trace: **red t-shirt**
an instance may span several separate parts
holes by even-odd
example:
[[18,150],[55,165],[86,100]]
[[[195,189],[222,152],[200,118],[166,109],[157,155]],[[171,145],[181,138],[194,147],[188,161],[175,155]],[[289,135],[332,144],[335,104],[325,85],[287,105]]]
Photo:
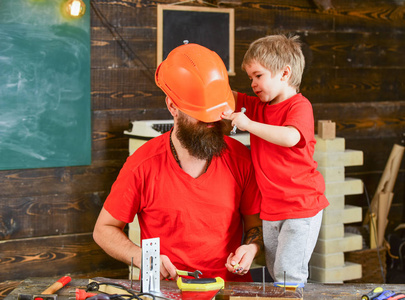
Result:
[[273,106],[263,102],[258,98],[239,93],[237,103],[237,112],[243,107],[247,108],[245,114],[252,120],[262,123],[278,126],[293,126],[301,133],[301,140],[293,147],[282,147],[266,141],[252,134],[250,135],[252,159],[255,168],[256,178],[263,198],[260,215],[262,220],[275,221],[287,219],[312,217],[329,205],[324,193],[325,189],[325,182],[320,172],[316,170],[318,164],[313,160],[314,149],[316,142],[314,135],[314,121],[311,103],[301,93]]
[[225,137],[228,148],[221,157],[214,157],[206,172],[197,178],[191,177],[181,169],[175,160],[170,148],[169,132],[151,140],[138,149],[125,163],[103,207],[115,218],[128,223],[133,221],[135,214],[138,214],[141,231],[141,239],[160,238],[160,253],[168,256],[177,269],[191,271],[200,270],[205,278],[219,276],[228,281],[251,281],[250,274],[242,277],[228,272],[225,267],[227,256],[241,245],[243,232],[242,214],[249,215],[259,213],[261,197],[257,185],[249,149],[234,139]]

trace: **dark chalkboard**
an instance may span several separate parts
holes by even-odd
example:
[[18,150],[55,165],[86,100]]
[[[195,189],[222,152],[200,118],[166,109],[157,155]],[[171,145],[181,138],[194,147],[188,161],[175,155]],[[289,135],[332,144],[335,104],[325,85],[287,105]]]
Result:
[[61,15],[60,8],[61,1],[45,0],[38,1],[26,0],[1,0],[0,11],[0,170],[83,165],[91,164],[91,126],[90,91],[90,0],[84,0],[87,10],[83,18],[68,20]]
[[216,52],[222,59],[230,75],[234,73],[234,11],[233,9],[192,6],[158,5],[158,64],[167,57],[171,50],[181,45],[186,41],[190,43],[196,43],[206,47]]

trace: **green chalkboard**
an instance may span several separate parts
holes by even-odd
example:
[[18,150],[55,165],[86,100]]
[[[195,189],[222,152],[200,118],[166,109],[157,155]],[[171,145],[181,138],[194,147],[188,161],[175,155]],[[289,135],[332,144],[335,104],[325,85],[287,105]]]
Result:
[[90,0],[84,0],[87,8],[85,15],[79,19],[66,19],[60,12],[61,1],[51,0],[0,0],[0,170],[87,165],[91,163],[91,119],[90,96]]

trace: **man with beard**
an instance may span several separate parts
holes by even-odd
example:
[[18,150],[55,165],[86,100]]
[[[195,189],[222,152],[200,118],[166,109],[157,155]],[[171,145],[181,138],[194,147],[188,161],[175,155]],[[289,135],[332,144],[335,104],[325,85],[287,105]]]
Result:
[[147,142],[130,156],[124,165],[101,211],[93,233],[95,241],[111,256],[126,263],[141,267],[142,249],[131,242],[123,231],[124,226],[138,216],[142,239],[160,237],[160,277],[177,279],[176,270],[201,271],[206,278],[221,277],[227,281],[252,281],[249,271],[252,261],[263,245],[261,222],[259,215],[261,197],[256,182],[249,150],[239,142],[223,134],[224,122],[221,118],[221,113],[235,107],[233,95],[229,85],[227,71],[221,59],[215,52],[196,44],[188,44],[175,48],[158,68],[155,75],[156,83],[166,94],[166,105],[174,120],[173,129]]

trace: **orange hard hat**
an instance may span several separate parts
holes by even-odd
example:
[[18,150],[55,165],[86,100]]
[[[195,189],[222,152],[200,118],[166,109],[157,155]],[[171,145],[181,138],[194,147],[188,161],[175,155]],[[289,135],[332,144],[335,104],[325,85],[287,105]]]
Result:
[[155,74],[155,82],[174,103],[181,111],[198,120],[208,123],[220,120],[222,112],[235,109],[235,103],[229,83],[227,70],[222,60],[217,53],[207,48],[197,44],[184,44],[172,50],[167,57],[158,67]]

